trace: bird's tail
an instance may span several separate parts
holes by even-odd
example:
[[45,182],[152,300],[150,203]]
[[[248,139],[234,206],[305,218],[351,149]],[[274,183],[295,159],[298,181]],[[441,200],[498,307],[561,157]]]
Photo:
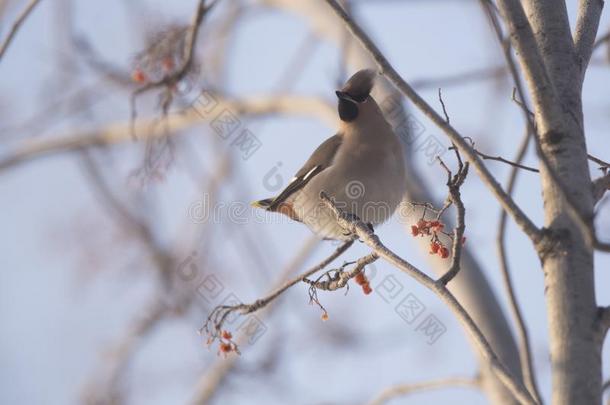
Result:
[[269,198],[265,199],[252,202],[251,205],[252,207],[259,208],[263,209],[268,210],[274,199],[275,198]]

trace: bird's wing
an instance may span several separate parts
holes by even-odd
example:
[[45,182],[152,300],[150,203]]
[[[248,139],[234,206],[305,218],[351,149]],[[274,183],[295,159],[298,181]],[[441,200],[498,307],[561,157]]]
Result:
[[331,165],[342,142],[342,136],[338,134],[329,138],[318,147],[300,170],[296,174],[288,185],[278,196],[274,198],[268,208],[270,210],[274,210],[294,193],[302,188],[316,175],[327,168]]

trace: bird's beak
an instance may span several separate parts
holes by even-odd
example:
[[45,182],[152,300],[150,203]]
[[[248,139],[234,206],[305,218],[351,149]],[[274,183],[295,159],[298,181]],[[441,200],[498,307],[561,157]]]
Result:
[[345,92],[338,90],[337,89],[336,94],[339,99],[348,101],[352,103],[356,104],[359,103],[350,96],[350,95]]

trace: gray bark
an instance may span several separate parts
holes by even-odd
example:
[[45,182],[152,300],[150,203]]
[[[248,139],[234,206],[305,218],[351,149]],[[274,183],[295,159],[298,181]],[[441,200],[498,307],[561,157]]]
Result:
[[[553,390],[552,395],[553,404],[601,404],[601,343],[596,337],[598,311],[595,299],[594,282],[593,250],[587,243],[577,223],[571,215],[562,191],[552,175],[554,171],[574,201],[577,209],[587,218],[591,218],[594,202],[587,160],[581,94],[583,57],[576,54],[571,35],[564,2],[529,0],[523,2],[524,10],[517,0],[498,1],[511,34],[533,102],[536,124],[541,151],[548,160],[549,168],[541,164],[541,172],[545,217],[545,238],[536,246],[543,266],[549,327]],[[587,49],[586,45],[580,44],[580,48]]]

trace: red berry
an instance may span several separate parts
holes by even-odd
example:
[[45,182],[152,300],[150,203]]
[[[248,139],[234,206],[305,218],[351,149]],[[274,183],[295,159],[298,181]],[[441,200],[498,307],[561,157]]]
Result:
[[232,334],[228,331],[225,330],[224,332],[223,330],[221,335],[223,339],[230,340],[232,339]]
[[366,283],[367,283],[367,279],[364,273],[362,272],[361,272],[356,275],[355,280],[357,284],[362,285]]
[[328,313],[326,312],[324,312],[321,317],[322,321],[327,321],[329,318]]
[[431,245],[431,254],[435,254],[438,253],[441,246],[438,242],[433,242]]
[[220,352],[225,353],[230,353],[233,349],[233,347],[228,343],[221,343],[219,348]]
[[412,226],[411,227],[411,232],[413,236],[418,236],[419,232],[419,230],[418,226],[414,225]]
[[136,69],[132,74],[132,80],[137,83],[143,83],[147,81],[147,79],[146,75],[142,70],[138,69]]
[[445,247],[444,246],[440,248],[440,255],[442,258],[446,258],[449,257],[449,250]]
[[368,283],[362,286],[364,294],[367,295],[369,295],[372,291],[372,289]]

